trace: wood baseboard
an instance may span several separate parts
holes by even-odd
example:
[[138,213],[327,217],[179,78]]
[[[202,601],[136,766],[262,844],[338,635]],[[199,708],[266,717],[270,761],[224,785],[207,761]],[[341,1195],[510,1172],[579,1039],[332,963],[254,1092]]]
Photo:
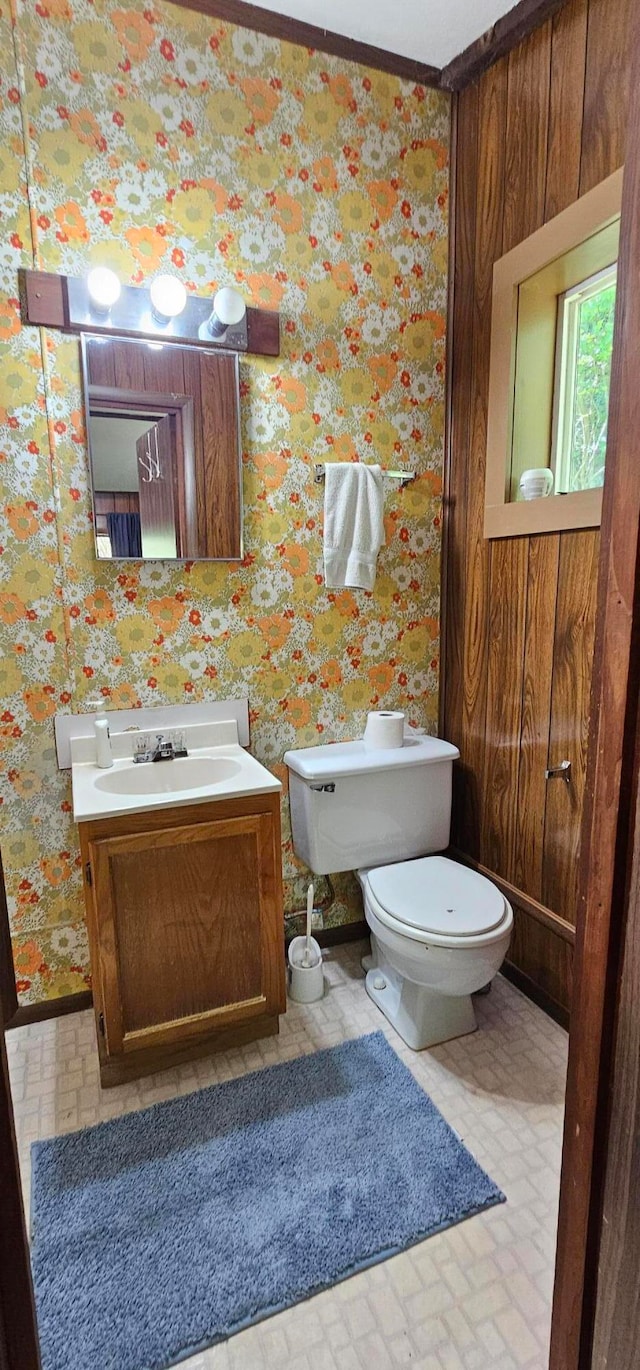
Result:
[[573,946],[575,944],[576,930],[572,924],[495,873],[488,868],[455,847],[450,847],[448,853],[451,858],[477,871],[493,883],[510,903],[534,919],[563,940]]
[[501,973],[526,996],[530,999],[565,1030],[569,1032],[570,1020],[570,1012],[550,996],[534,981],[525,973],[509,961],[505,961],[501,968]]
[[5,1030],[16,1028],[91,1008],[93,1004],[93,997],[90,989],[75,994],[44,1001],[31,1005],[20,1005],[13,1017],[5,1026]]

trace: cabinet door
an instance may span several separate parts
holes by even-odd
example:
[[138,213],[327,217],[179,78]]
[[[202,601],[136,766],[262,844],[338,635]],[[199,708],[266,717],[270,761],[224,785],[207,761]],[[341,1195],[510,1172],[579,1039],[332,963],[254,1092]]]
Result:
[[93,877],[100,997],[103,1011],[106,1053],[111,1056],[151,1047],[177,1044],[212,1029],[283,1011],[285,1005],[283,932],[272,820],[266,813],[95,840],[88,845]]

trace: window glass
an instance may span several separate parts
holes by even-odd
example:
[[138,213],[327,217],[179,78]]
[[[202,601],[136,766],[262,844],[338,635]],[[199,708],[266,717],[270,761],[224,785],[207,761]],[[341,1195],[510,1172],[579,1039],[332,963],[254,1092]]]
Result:
[[568,291],[559,299],[556,377],[554,455],[556,493],[567,493],[598,487],[604,483],[604,476],[616,289],[616,267],[613,266]]

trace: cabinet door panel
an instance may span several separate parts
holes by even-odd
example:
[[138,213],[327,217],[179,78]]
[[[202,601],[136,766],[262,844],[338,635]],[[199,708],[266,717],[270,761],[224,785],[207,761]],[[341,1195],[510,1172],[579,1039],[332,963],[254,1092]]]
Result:
[[283,954],[278,947],[273,848],[270,817],[263,814],[97,840],[91,844],[99,929],[99,951],[108,1054],[178,1041],[212,1029],[217,1019],[229,1022],[280,1010],[280,976],[272,962]]

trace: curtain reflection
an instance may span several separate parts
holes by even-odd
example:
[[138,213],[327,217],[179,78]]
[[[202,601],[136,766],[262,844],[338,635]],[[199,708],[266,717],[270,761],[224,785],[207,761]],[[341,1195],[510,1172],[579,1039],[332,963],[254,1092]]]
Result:
[[111,556],[116,557],[142,557],[141,523],[140,515],[136,513],[108,513],[107,518],[107,525],[111,549]]

